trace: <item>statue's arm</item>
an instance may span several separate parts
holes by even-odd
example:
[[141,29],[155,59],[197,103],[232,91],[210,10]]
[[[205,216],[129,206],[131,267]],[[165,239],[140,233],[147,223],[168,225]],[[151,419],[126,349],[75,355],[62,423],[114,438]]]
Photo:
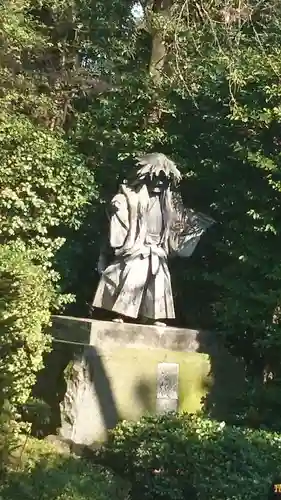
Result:
[[122,194],[117,194],[113,199],[111,203],[110,212],[110,246],[114,249],[121,248],[124,244],[128,233],[129,227],[129,218],[127,202],[126,197]]
[[171,227],[170,227],[168,243],[169,247],[169,252],[170,256],[175,256],[182,240],[182,237],[190,224],[190,214],[185,208],[182,202],[181,196],[179,192],[172,192],[171,203],[172,210],[171,215],[172,213]]
[[177,193],[173,198],[174,216],[170,234],[169,243],[169,247],[171,255],[177,255],[181,257],[187,257],[191,256],[200,240],[202,236],[209,227],[216,222],[210,217],[202,213],[196,213],[191,209],[185,208],[180,197]]

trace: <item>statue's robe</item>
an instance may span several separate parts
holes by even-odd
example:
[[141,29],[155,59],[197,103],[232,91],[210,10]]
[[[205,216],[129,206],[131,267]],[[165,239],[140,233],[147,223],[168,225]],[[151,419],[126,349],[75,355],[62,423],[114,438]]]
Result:
[[150,196],[145,185],[137,191],[123,185],[120,192],[112,200],[112,213],[110,221],[110,246],[114,249],[115,257],[113,263],[108,266],[102,274],[93,303],[93,307],[102,308],[131,318],[144,317],[155,320],[160,319],[174,318],[175,314],[170,275],[167,263],[168,255],[184,249],[186,251],[186,246],[194,248],[187,252],[192,253],[198,239],[192,241],[188,235],[188,245],[184,244],[186,237],[186,229],[189,225],[190,218],[183,214],[183,210],[173,205],[171,192],[167,190],[162,196]]

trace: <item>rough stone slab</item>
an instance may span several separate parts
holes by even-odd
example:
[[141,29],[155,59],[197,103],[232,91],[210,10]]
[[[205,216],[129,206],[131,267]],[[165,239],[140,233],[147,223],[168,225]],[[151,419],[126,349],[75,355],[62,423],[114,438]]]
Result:
[[159,363],[157,369],[157,399],[173,399],[178,400],[178,391],[179,369],[179,365],[176,363]]
[[[95,355],[91,354],[90,348],[85,348],[82,352],[76,355],[72,369],[72,376],[67,382],[67,388],[64,399],[60,404],[61,416],[61,421],[60,436],[67,441],[78,444],[91,445],[94,439],[98,434],[104,438],[106,436],[103,419],[96,391],[94,390],[93,379],[93,371],[97,371],[95,364]],[[107,411],[111,411],[110,404]]]
[[[88,446],[107,439],[109,431],[121,420],[137,421],[142,415],[180,411],[197,412],[205,403],[207,409],[215,408],[214,417],[224,420],[228,418],[233,404],[244,389],[245,377],[244,366],[226,352],[215,333],[203,331],[135,325],[76,318],[54,316],[52,332],[54,339],[53,350],[49,357],[49,365],[45,369],[45,380],[41,378],[42,400],[46,396],[52,405],[54,426],[51,433],[60,427],[61,438],[78,446]],[[180,392],[177,388],[176,375],[178,369]],[[65,371],[67,359],[70,363]]]
[[172,412],[176,412],[178,409],[178,399],[162,398],[156,400],[156,413],[158,414],[162,414]]
[[175,363],[169,363],[165,362],[163,363],[159,363],[157,367],[157,381],[156,404],[156,413],[165,413],[173,411],[177,411],[178,407],[178,396],[179,374],[179,364]]
[[97,347],[98,348],[113,349],[118,347],[135,348],[160,348],[174,351],[189,352],[209,352],[210,347],[218,348],[214,335],[206,331],[202,331],[169,327],[160,327],[125,323],[121,324],[108,321],[104,321],[64,316],[52,316],[52,322],[51,333],[54,340]]

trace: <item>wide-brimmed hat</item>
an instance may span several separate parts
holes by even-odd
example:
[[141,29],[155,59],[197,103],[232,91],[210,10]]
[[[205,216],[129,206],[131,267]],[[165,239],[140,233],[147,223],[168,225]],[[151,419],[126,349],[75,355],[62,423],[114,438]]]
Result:
[[138,168],[137,173],[137,178],[140,180],[150,177],[159,176],[161,173],[174,184],[178,183],[182,177],[180,172],[176,166],[174,162],[161,153],[152,153],[144,155],[143,157],[137,157],[136,160],[137,160],[136,164]]

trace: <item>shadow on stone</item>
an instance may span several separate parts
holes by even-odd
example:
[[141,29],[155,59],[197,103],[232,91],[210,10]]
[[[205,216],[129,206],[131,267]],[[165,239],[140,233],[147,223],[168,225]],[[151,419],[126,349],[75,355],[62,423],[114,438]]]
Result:
[[54,342],[52,352],[45,357],[45,367],[39,374],[32,395],[48,404],[51,410],[51,421],[46,425],[40,425],[40,428],[33,428],[33,433],[39,437],[43,437],[49,434],[53,435],[59,431],[68,443],[74,442],[79,444],[81,436],[87,434],[87,427],[98,426],[103,429],[107,435],[108,431],[114,427],[120,419],[112,389],[110,380],[108,376],[101,356],[97,348],[92,346],[82,346],[58,342]]
[[206,394],[202,399],[202,407],[208,415],[218,420],[232,421],[237,408],[237,402],[245,386],[245,368],[242,361],[229,354],[227,350],[216,336],[215,332],[205,336],[204,331],[200,331],[198,336],[199,346],[198,352],[203,352],[209,356],[210,368],[209,376],[205,383]]
[[98,400],[101,414],[103,418],[104,426],[107,432],[116,426],[120,418],[113,393],[110,380],[109,380],[101,355],[96,347],[91,346],[85,349],[85,359],[89,368],[89,375]]
[[135,393],[138,400],[143,409],[143,413],[150,414],[155,412],[155,409],[154,392],[152,388],[152,382],[147,379],[144,379],[139,381],[135,388]]

